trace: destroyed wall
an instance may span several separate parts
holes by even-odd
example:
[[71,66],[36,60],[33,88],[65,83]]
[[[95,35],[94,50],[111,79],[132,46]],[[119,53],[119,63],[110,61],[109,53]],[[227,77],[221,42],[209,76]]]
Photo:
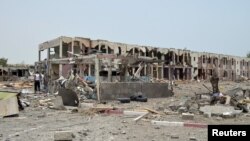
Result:
[[[173,95],[173,94],[168,88],[168,84],[166,83],[145,83],[131,82],[125,83],[127,82],[115,83],[110,83],[106,82],[108,83],[101,83],[100,88],[101,98],[99,99],[104,100],[115,100],[118,98],[125,97],[129,97],[135,95],[143,95],[149,98],[169,97]],[[156,89],[157,91],[157,92],[155,91]]]

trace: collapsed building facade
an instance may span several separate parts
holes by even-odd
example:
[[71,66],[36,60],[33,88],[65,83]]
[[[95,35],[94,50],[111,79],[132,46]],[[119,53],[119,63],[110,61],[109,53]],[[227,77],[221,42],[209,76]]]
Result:
[[15,65],[10,65],[3,67],[4,66],[0,66],[0,81],[15,80],[19,78],[20,77],[27,77],[31,75],[30,72],[33,72],[34,68],[35,67],[31,65],[27,65],[17,64]]
[[[98,79],[102,82],[127,82],[132,80],[131,77],[137,78],[146,82],[164,80],[196,80],[200,79],[203,80],[208,79],[212,76],[214,68],[217,70],[219,78],[223,80],[236,80],[241,76],[249,78],[250,76],[250,59],[246,58],[220,54],[201,52],[196,52],[187,50],[168,48],[160,48],[148,46],[143,46],[111,42],[104,40],[92,40],[88,38],[76,37],[68,37],[62,36],[55,39],[43,43],[39,45],[38,60],[36,63],[37,70],[45,72],[48,76],[49,80],[54,80],[59,78],[60,76],[67,77],[70,70],[74,70],[74,72],[79,74],[79,76],[88,76],[99,77]],[[41,52],[47,52],[47,58],[43,60],[41,58]]]

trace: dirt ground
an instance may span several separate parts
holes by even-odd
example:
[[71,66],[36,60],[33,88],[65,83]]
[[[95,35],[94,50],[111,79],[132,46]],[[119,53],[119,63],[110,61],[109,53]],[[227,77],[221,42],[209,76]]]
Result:
[[[164,114],[164,110],[170,110],[169,105],[176,101],[181,101],[195,95],[195,93],[206,93],[209,91],[201,85],[204,84],[210,88],[211,88],[210,82],[178,82],[174,88],[175,96],[167,98],[148,99],[148,102],[143,103],[139,102],[134,102],[122,104],[117,101],[108,101],[106,105],[108,105],[126,110],[132,110],[146,108],[144,107],[150,108],[162,113],[161,115],[155,114],[150,114],[137,122],[133,120],[135,118],[128,117],[121,114],[87,114],[76,112],[72,112],[72,109],[68,108],[68,110],[56,110],[47,108],[47,107],[38,105],[38,100],[50,97],[45,94],[36,95],[34,94],[26,94],[25,96],[31,105],[20,112],[18,117],[0,118],[0,140],[7,141],[28,141],[32,140],[39,141],[53,141],[55,132],[60,131],[69,131],[73,133],[73,141],[123,141],[127,140],[134,141],[166,141],[170,140],[177,141],[187,141],[192,140],[203,141],[207,141],[207,128],[156,126],[151,124],[151,120],[166,121],[193,122],[191,123],[218,124],[250,124],[250,118],[249,113],[240,114],[240,115],[234,118],[224,118],[213,116],[209,118],[205,117],[200,113],[196,113],[193,120],[184,120],[181,118],[181,114]],[[249,81],[239,83],[233,82],[219,82],[220,88],[222,93],[228,90],[239,87],[250,88],[250,84]]]

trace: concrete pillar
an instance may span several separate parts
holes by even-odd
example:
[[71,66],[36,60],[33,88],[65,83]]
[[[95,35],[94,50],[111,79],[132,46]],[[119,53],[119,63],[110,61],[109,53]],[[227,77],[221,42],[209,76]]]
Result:
[[108,82],[112,82],[112,64],[111,59],[108,59]]
[[39,49],[38,54],[38,60],[40,63],[41,59],[41,51]]
[[91,76],[91,64],[88,64],[89,68],[88,66],[88,75]]
[[[144,66],[144,72],[145,76],[149,75],[147,73],[147,69],[148,67],[145,63]],[[146,51],[144,55],[146,58]]]
[[[132,54],[134,57],[135,53],[135,48],[133,48],[132,50]],[[133,66],[132,70],[132,74],[136,73],[135,72],[135,68]]]
[[172,81],[172,69],[171,71],[172,68],[170,64],[168,68],[169,77],[169,81]]
[[157,63],[156,70],[156,78],[159,79],[159,68]]
[[[161,64],[161,78],[164,79],[164,62]],[[163,54],[161,57],[161,61],[162,59],[164,61],[165,59],[165,58]]]
[[154,74],[153,76],[154,73],[153,74],[154,69],[154,67],[151,63],[151,76],[154,77]]
[[96,82],[97,96],[97,100],[100,101],[100,72],[99,74],[100,70],[99,71],[100,64],[99,60],[96,55],[95,62],[95,72]]
[[82,46],[83,48],[81,41],[79,41],[80,46],[80,50],[82,50]]
[[[63,50],[62,39],[60,39],[59,53],[59,57],[61,60],[63,52],[61,51]],[[62,64],[59,64],[59,76],[62,76]]]
[[[74,38],[72,38],[71,49],[71,50],[74,55]],[[72,56],[73,58],[73,55]]]
[[47,60],[51,59],[50,58],[50,48],[48,48],[47,51]]
[[106,54],[108,54],[108,46],[106,45],[105,44]]
[[176,63],[175,60],[175,56],[176,58],[174,51],[173,53],[173,65],[177,64]]
[[181,79],[180,78],[180,71],[181,70],[177,69],[177,80]]
[[98,46],[98,50],[101,51],[101,45],[99,44]]
[[177,56],[177,62],[175,63],[180,63],[179,60],[179,53]]
[[161,69],[161,79],[164,79],[164,64],[162,64]]

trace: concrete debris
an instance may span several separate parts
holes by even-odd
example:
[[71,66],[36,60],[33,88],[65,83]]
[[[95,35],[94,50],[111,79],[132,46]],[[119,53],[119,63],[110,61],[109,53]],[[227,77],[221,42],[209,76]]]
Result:
[[63,103],[65,106],[76,106],[76,108],[79,104],[79,99],[76,93],[75,91],[74,93],[74,91],[70,89],[61,88],[59,89],[59,93],[58,95],[62,97]]
[[72,141],[73,140],[73,136],[74,136],[72,132],[70,131],[58,131],[54,133],[54,141]]
[[223,116],[223,113],[235,113],[236,115],[241,113],[241,111],[236,110],[235,111],[233,106],[218,105],[215,105],[211,106],[205,106],[200,108],[200,111],[203,113],[211,113],[211,116]]
[[192,141],[197,141],[197,138],[195,137],[190,137],[189,140]]
[[1,116],[3,117],[7,116],[18,115],[19,113],[19,109],[17,95],[16,93],[6,93],[0,92],[0,118]]
[[177,135],[171,135],[171,139],[179,139],[179,136]]
[[203,113],[204,117],[209,118],[211,118],[211,114],[212,116],[211,112],[205,112]]
[[53,101],[52,99],[53,105],[51,106],[49,106],[49,108],[59,110],[66,110],[65,105],[64,107],[63,101],[61,96],[56,96],[56,97]]
[[180,114],[188,111],[187,108],[188,107],[181,107],[178,109],[178,113],[180,113]]
[[182,119],[185,120],[193,120],[194,118],[194,114],[186,113],[182,113]]

